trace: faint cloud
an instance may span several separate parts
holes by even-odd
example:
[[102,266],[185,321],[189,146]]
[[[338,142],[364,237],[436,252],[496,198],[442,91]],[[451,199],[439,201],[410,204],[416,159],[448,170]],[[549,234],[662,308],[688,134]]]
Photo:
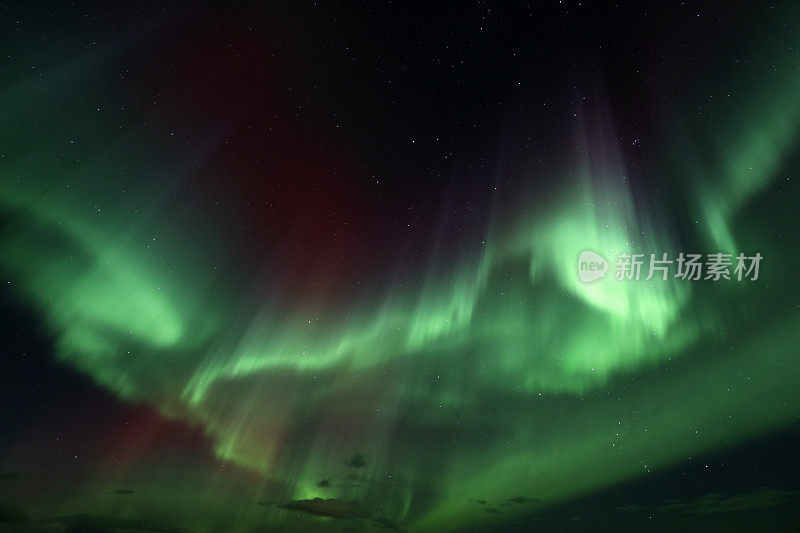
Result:
[[317,497],[313,499],[297,500],[280,505],[281,508],[287,509],[300,510],[313,515],[337,518],[348,518],[361,517],[366,516],[356,506],[357,502],[347,502],[337,499],[325,499]]
[[364,455],[357,452],[351,459],[345,461],[346,466],[353,468],[362,468],[366,466],[366,459]]

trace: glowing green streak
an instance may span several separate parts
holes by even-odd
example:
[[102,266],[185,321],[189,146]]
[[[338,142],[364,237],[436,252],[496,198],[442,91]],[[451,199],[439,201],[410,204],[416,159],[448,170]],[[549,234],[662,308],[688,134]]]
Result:
[[[165,413],[201,425],[213,441],[215,454],[285,485],[278,498],[333,497],[363,501],[418,530],[491,518],[468,499],[531,496],[555,502],[638,475],[644,467],[659,468],[793,420],[800,406],[793,395],[799,374],[792,353],[799,339],[796,325],[788,320],[779,331],[755,326],[744,310],[755,309],[764,319],[781,313],[760,293],[778,274],[763,273],[765,285],[717,285],[705,292],[675,281],[581,284],[576,275],[577,256],[586,248],[612,258],[620,252],[682,252],[677,238],[654,217],[637,216],[619,164],[605,175],[584,175],[530,216],[522,216],[508,229],[490,231],[486,246],[466,251],[454,275],[432,275],[414,291],[391,287],[373,300],[332,307],[318,317],[266,303],[256,317],[234,318],[250,298],[210,274],[215,241],[201,237],[210,229],[200,213],[165,214],[155,207],[146,221],[132,213],[150,210],[149,199],[167,195],[156,186],[124,197],[121,192],[136,176],[109,171],[128,146],[121,142],[90,163],[80,163],[55,177],[31,155],[3,164],[1,206],[8,223],[1,237],[0,264],[22,298],[39,312],[56,341],[58,356],[124,398],[148,402]],[[749,248],[760,241],[737,236],[731,213],[753,206],[791,154],[800,107],[796,70],[788,69],[760,91],[749,111],[736,115],[736,128],[725,124],[708,134],[716,150],[713,163],[700,160],[692,172],[706,235],[716,251],[761,251],[778,268],[777,254]],[[635,376],[650,376],[680,359],[697,364],[609,405],[610,385]],[[719,331],[740,329],[750,336],[723,358],[705,359]],[[342,462],[356,452],[366,453],[367,466],[355,470]],[[11,104],[25,92],[14,88],[3,96]],[[195,222],[192,233],[177,223],[181,215]],[[765,111],[759,102],[782,102],[781,110]],[[740,382],[743,374],[766,377],[751,385]],[[727,393],[730,385],[749,388],[735,396]],[[329,488],[318,486],[324,476],[336,480]],[[706,428],[702,440],[691,430],[696,425]],[[111,204],[115,210],[98,211],[93,204]],[[186,247],[189,234],[199,242]],[[752,402],[770,393],[770,401]]]

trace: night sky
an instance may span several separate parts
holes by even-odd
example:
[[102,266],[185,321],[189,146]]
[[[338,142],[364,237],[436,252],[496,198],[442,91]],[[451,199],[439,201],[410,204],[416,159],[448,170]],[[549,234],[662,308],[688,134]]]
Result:
[[[158,3],[8,2],[0,7],[0,530],[25,532],[498,531],[792,531],[800,527],[800,9],[796,2],[555,2],[398,3]],[[730,279],[685,279],[678,274],[678,256],[731,254]],[[616,279],[618,262],[636,253],[674,260],[664,278]],[[588,249],[609,261],[607,276],[587,283],[579,277],[579,255]],[[738,255],[761,258],[758,275],[736,279]]]

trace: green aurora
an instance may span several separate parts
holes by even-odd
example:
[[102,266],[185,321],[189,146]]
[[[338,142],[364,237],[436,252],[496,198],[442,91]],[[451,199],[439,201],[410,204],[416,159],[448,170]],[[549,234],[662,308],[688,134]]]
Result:
[[[539,196],[522,184],[512,192],[497,191],[487,231],[465,242],[456,261],[433,261],[428,273],[402,272],[378,290],[306,306],[293,305],[269,289],[254,290],[243,280],[238,258],[246,255],[246,243],[235,242],[228,226],[198,209],[183,187],[203,161],[197,154],[152,138],[151,126],[118,125],[124,118],[87,114],[64,104],[119,52],[87,53],[49,67],[46,85],[34,74],[4,85],[0,103],[2,129],[0,266],[17,299],[39,316],[59,359],[127,402],[149,405],[165,416],[201,429],[219,462],[231,467],[224,473],[98,473],[93,482],[31,508],[44,517],[68,508],[123,517],[152,516],[200,531],[216,531],[214,523],[243,532],[267,523],[288,530],[339,528],[337,520],[254,503],[320,498],[359,502],[336,511],[368,529],[376,518],[411,531],[472,527],[498,519],[475,500],[524,502],[503,507],[503,519],[525,521],[533,512],[662,469],[798,421],[800,372],[796,266],[800,261],[796,223],[800,70],[797,39],[768,69],[753,65],[720,73],[733,96],[684,106],[705,105],[702,119],[682,112],[665,119],[662,174],[674,176],[675,190],[642,203],[643,192],[632,190],[610,121],[601,110],[580,115],[574,133],[564,136],[574,155],[553,169],[562,185]],[[611,258],[618,253],[759,252],[764,256],[758,281],[687,282],[683,280],[581,283],[576,274],[577,255],[588,248]],[[110,490],[123,485],[135,491],[124,505]],[[515,175],[527,176],[524,163],[504,161]]]

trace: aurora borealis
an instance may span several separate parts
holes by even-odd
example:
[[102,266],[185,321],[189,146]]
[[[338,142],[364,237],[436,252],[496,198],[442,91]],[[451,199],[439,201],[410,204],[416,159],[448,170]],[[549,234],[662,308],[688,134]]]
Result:
[[[631,529],[655,522],[663,529],[761,523],[778,530],[800,517],[797,443],[800,391],[799,323],[800,7],[788,2],[742,9],[703,4],[681,6],[561,2],[512,7],[479,2],[459,9],[329,4],[234,7],[201,2],[195,8],[63,6],[5,8],[0,95],[0,266],[4,288],[3,409],[0,413],[0,522],[15,531],[494,531]],[[611,257],[624,253],[759,253],[764,257],[757,281],[600,280],[586,285],[577,276],[577,257],[586,249]]]

